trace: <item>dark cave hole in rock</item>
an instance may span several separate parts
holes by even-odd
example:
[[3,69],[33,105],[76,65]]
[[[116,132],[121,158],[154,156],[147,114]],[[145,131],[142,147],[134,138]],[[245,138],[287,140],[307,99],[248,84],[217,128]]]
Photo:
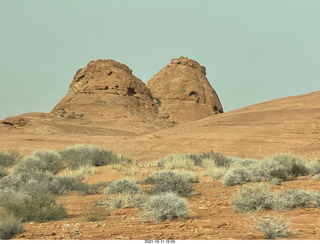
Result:
[[189,96],[191,99],[197,103],[201,102],[200,101],[200,98],[198,94],[196,92],[192,91],[193,92],[190,92]]
[[107,86],[106,85],[105,90],[108,90],[110,88]]
[[108,74],[108,76],[112,75],[113,72],[111,70]]
[[127,88],[127,95],[130,96],[134,96],[132,95],[136,94],[135,89],[133,88],[129,88],[131,87]]

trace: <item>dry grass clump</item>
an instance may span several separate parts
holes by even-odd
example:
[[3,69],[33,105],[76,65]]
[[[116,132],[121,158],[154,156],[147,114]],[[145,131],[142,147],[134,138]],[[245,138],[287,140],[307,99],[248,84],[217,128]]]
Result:
[[309,190],[303,190],[287,189],[284,191],[278,191],[274,193],[270,190],[270,185],[261,184],[254,186],[249,186],[243,185],[241,189],[239,189],[237,194],[233,198],[231,203],[237,212],[247,212],[262,211],[270,209],[278,210],[283,211],[287,211],[291,209],[299,207],[303,208],[307,207],[311,207],[320,208],[320,193],[315,191]]
[[127,194],[118,194],[114,196],[110,195],[107,195],[106,198],[107,202],[105,203],[112,209],[117,209],[129,207],[130,204],[129,203],[130,196]]
[[139,185],[136,184],[135,181],[128,179],[118,179],[120,180],[116,180],[108,184],[108,185],[105,190],[105,194],[112,194],[116,193],[127,194],[133,194],[138,193],[142,191]]
[[183,154],[181,155],[169,155],[163,158],[159,159],[156,163],[157,166],[168,170],[179,169],[194,170],[196,165],[197,167],[199,163],[195,155]]
[[62,170],[64,167],[64,163],[63,163],[59,154],[59,153],[49,150],[38,150],[34,152],[33,152],[32,156],[33,156],[36,158],[38,158],[45,163],[46,167],[42,170],[46,170],[52,173],[53,174],[55,174]]
[[3,177],[8,175],[9,173],[7,169],[5,167],[1,166],[0,167],[0,179]]
[[94,222],[101,221],[105,220],[107,215],[109,214],[105,207],[99,207],[95,205],[93,205],[85,209],[82,213],[83,218],[88,222]]
[[0,152],[0,166],[7,167],[7,166],[11,166],[15,164],[19,161],[19,154],[14,152],[10,153],[7,154],[7,153]]
[[189,213],[189,207],[186,200],[184,198],[180,197],[176,194],[171,192],[165,192],[150,197],[143,206],[144,212],[143,218],[146,220],[152,220],[156,222],[178,218],[179,219],[185,220]]
[[287,229],[290,224],[291,223],[287,222],[282,223],[282,217],[280,216],[273,217],[269,216],[264,216],[260,221],[255,218],[254,216],[250,215],[251,217],[257,225],[255,228],[265,233],[266,238],[271,240],[275,240],[281,237],[286,237],[292,234],[294,232],[291,230],[287,230]]
[[36,195],[38,196],[24,198],[22,202],[11,202],[7,203],[3,206],[6,213],[14,215],[16,218],[21,219],[22,222],[34,221],[35,222],[45,222],[55,220],[60,220],[66,218],[67,214],[65,208],[61,205],[56,204],[54,196],[50,195]]
[[264,184],[260,184],[256,186],[249,186],[243,185],[241,189],[238,190],[237,194],[233,197],[232,202],[231,202],[235,210],[235,211],[243,213],[245,212],[262,211],[266,210],[267,209],[272,209],[272,200],[273,196],[269,185]]
[[2,240],[6,240],[10,239],[16,235],[20,234],[24,232],[24,229],[23,224],[22,224],[20,219],[11,214],[5,213],[1,213],[0,216],[0,239]]
[[117,163],[120,163],[124,158],[123,156],[119,156],[110,151],[105,150],[99,147],[91,145],[75,145],[67,148],[59,152],[63,161],[66,162],[68,169],[78,169],[82,166],[89,165],[95,166],[99,166]]

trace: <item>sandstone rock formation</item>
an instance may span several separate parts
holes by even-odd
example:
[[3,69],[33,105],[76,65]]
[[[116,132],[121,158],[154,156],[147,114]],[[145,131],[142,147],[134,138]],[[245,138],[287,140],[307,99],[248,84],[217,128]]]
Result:
[[76,116],[82,116],[98,117],[101,119],[109,119],[113,117],[148,116],[154,117],[157,113],[157,107],[153,102],[151,93],[141,80],[136,77],[132,74],[132,70],[125,65],[113,60],[96,60],[89,63],[85,68],[78,70],[74,77],[67,94],[53,109],[50,113],[72,113]]
[[148,81],[146,85],[152,92],[154,98],[159,107],[159,111],[161,115],[179,123],[194,121],[200,119],[216,114],[223,113],[223,109],[217,94],[208,81],[206,77],[206,68],[202,66],[196,61],[183,57],[172,59],[171,63],[166,66],[162,69]]

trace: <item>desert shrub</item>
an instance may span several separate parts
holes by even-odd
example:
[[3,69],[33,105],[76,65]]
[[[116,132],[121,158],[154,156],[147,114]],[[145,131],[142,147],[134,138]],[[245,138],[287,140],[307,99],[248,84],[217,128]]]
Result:
[[51,195],[35,195],[37,196],[25,198],[22,202],[9,202],[4,205],[5,212],[14,216],[21,219],[21,221],[26,222],[32,221],[37,222],[45,222],[55,220],[60,220],[66,218],[67,216],[65,208],[61,205],[57,205],[55,202],[55,197]]
[[199,178],[194,172],[190,171],[184,171],[180,173],[178,173],[181,177],[183,179],[187,182],[192,183],[199,183]]
[[286,189],[285,191],[279,192],[275,195],[274,195],[271,204],[272,202],[272,209],[281,210],[281,211],[285,211],[298,207],[304,208],[307,207],[319,207],[318,200],[319,202],[320,197],[319,193],[316,192],[311,190],[304,190]]
[[58,159],[55,160],[55,154],[50,152],[51,151],[37,151],[36,154],[35,154],[31,156],[27,156],[21,160],[18,164],[16,164],[13,170],[13,173],[18,174],[16,173],[24,172],[43,171],[43,172],[47,171],[51,173],[52,174],[54,174],[61,170],[63,166],[61,162],[60,163]]
[[82,214],[83,217],[86,221],[91,222],[101,221],[106,219],[106,217],[108,214],[105,208],[96,206],[97,205],[92,205],[84,210]]
[[49,188],[50,192],[54,193],[65,194],[69,191],[77,191],[82,194],[84,195],[95,194],[99,192],[99,188],[104,184],[101,183],[90,185],[86,183],[80,181],[76,178],[74,176],[68,175],[66,176],[55,176],[51,182]]
[[77,169],[81,167],[82,166],[87,165],[100,166],[115,163],[120,163],[119,158],[117,155],[110,151],[105,150],[100,148],[100,147],[89,145],[77,145],[75,146],[69,147],[59,152],[61,156],[62,160],[66,162],[69,169]]
[[124,194],[132,194],[141,192],[141,188],[132,180],[128,179],[120,179],[109,183],[105,190],[105,194],[121,193]]
[[148,195],[138,194],[139,195],[134,195],[129,197],[129,202],[133,207],[142,208],[143,208],[143,207],[149,198],[149,196]]
[[175,172],[171,170],[159,170],[154,172],[149,176],[142,181],[142,183],[147,184],[155,184],[160,181],[164,179],[171,178],[175,176]]
[[307,169],[306,164],[300,157],[294,156],[287,154],[278,154],[270,158],[267,158],[263,160],[261,165],[267,169],[268,169],[268,178],[271,179],[276,178],[280,179],[284,181],[292,180],[300,176],[308,175],[309,174],[309,170]]
[[199,156],[200,159],[202,160],[206,159],[210,159],[214,161],[215,165],[218,167],[222,167],[229,168],[232,162],[229,158],[222,155],[222,154],[211,151],[210,152],[204,153]]
[[294,231],[290,230],[287,230],[287,226],[288,227],[290,223],[288,222],[281,223],[282,221],[282,217],[280,216],[274,217],[266,216],[262,217],[261,221],[259,221],[251,215],[251,217],[257,225],[256,228],[262,231],[265,235],[267,239],[275,240],[279,238],[280,237],[286,237],[290,235]]
[[178,175],[180,175],[177,177],[180,177],[186,181],[190,183],[197,183],[199,182],[199,178],[194,172],[190,171],[184,171],[180,173],[179,172],[175,172],[171,170],[158,170],[160,171],[156,171],[152,174],[143,180],[141,183],[148,184],[158,184],[156,183],[165,179],[170,179]]
[[177,174],[173,174],[173,176],[169,176],[169,175],[165,178],[161,178],[156,181],[156,185],[149,193],[153,195],[162,193],[167,192],[171,192],[184,196],[190,196],[195,194],[195,191],[190,184],[190,183],[185,180],[184,179],[181,175]]
[[[23,196],[28,196],[32,197],[36,195],[43,194],[47,193],[50,188],[50,184],[54,177],[50,173],[39,171],[29,171],[23,172],[23,171],[18,173],[16,172],[12,173],[7,176],[3,178],[0,184],[0,196],[3,196],[0,200],[0,204],[2,204],[13,199],[19,200]],[[14,194],[10,197],[10,193]]]
[[200,164],[200,162],[198,158],[194,155],[187,154],[183,154],[181,155],[169,155],[163,158],[159,159],[156,163],[156,164],[158,167],[162,167],[169,170],[176,169],[185,169],[192,170],[196,167],[195,166]]
[[24,228],[22,224],[21,223],[20,219],[11,214],[3,213],[1,213],[0,216],[0,239],[2,240],[6,240],[10,239],[16,235],[20,234],[24,232]]
[[256,186],[249,186],[243,185],[241,189],[239,189],[237,194],[236,194],[232,200],[232,203],[234,206],[235,211],[243,213],[244,212],[262,211],[267,209],[271,209],[272,207],[272,200],[273,196],[269,186],[268,186],[264,184],[260,184]]
[[1,178],[8,175],[9,173],[7,169],[5,167],[1,166],[0,167],[0,178]]
[[8,166],[15,165],[13,164],[17,163],[19,155],[14,153],[10,153],[8,154],[0,152],[0,166],[6,167]]
[[144,218],[149,220],[153,220],[159,222],[165,220],[170,220],[176,218],[180,219],[185,220],[189,212],[189,208],[186,200],[180,197],[176,193],[171,193],[165,192],[167,193],[162,193],[158,195],[151,196],[147,201],[143,207],[144,209]]
[[234,168],[227,172],[223,177],[223,185],[226,186],[232,186],[242,184],[246,182],[250,181],[250,174],[247,169],[243,168]]
[[66,193],[68,190],[72,191],[77,189],[77,186],[78,182],[76,178],[72,176],[59,176],[61,175],[54,177],[50,185],[50,191],[53,193],[66,194]]
[[281,185],[282,184],[282,180],[278,178],[274,178],[271,180],[271,184],[277,185]]
[[64,165],[59,154],[59,153],[53,151],[47,150],[38,150],[32,153],[33,156],[38,158],[44,162],[45,162],[46,166],[46,170],[47,170],[53,174],[55,174],[62,170],[64,167]]
[[309,173],[315,175],[320,174],[320,159],[319,159],[317,160],[316,160],[307,164],[306,165],[309,171]]
[[126,193],[126,195],[122,194],[119,194],[115,196],[108,195],[106,196],[107,204],[111,209],[114,209],[125,208],[129,206],[129,197]]

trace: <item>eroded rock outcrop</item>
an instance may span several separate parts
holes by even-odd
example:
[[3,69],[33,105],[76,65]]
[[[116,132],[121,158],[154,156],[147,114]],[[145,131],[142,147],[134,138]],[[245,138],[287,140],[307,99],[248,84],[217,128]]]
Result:
[[181,57],[172,59],[171,63],[166,66],[162,69],[148,81],[146,85],[151,91],[155,100],[159,107],[159,114],[179,123],[183,123],[193,121],[224,112],[217,94],[208,81],[206,77],[206,68],[195,61],[185,57]]
[[88,116],[93,117],[98,117],[101,119],[122,118],[127,118],[132,116],[145,117],[153,117],[157,115],[157,107],[152,98],[152,94],[142,81],[132,74],[132,70],[125,65],[113,60],[96,60],[90,62],[87,66],[77,72],[74,77],[67,94],[53,109],[50,113],[61,114],[68,114],[72,113],[82,117]]

